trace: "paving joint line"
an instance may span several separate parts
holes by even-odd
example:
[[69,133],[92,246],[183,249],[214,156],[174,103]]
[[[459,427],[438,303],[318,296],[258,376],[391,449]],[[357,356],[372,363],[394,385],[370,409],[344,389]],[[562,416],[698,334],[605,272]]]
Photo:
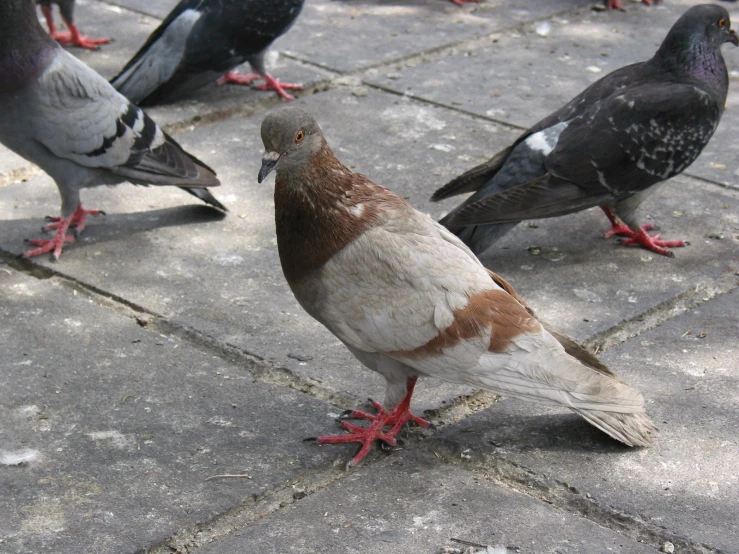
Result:
[[227,537],[236,531],[245,529],[262,519],[269,516],[314,494],[329,488],[336,482],[348,477],[351,473],[338,468],[344,464],[338,457],[331,467],[315,471],[310,470],[291,478],[284,484],[252,495],[236,506],[205,521],[191,524],[177,531],[168,537],[146,548],[138,550],[133,554],[189,554],[198,550],[202,547]]
[[521,464],[492,455],[479,453],[468,446],[447,438],[430,439],[427,445],[438,458],[451,465],[465,469],[479,475],[487,480],[504,486],[597,524],[624,536],[653,547],[660,551],[665,542],[671,542],[680,554],[721,554],[722,551],[705,544],[694,542],[672,530],[658,524],[646,521],[635,515],[627,513],[600,502],[594,496],[555,478],[551,478],[545,474],[540,474]]
[[584,340],[581,345],[595,354],[607,351],[671,320],[705,303],[739,288],[739,271],[728,269],[724,275],[713,281],[699,283],[692,288],[672,298],[668,299],[646,311],[619,323]]

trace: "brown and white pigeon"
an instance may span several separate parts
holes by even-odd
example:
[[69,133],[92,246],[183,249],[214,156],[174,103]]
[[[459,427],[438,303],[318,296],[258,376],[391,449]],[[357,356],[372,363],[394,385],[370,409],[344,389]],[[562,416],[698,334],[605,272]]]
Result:
[[[50,35],[61,44],[65,46],[70,45],[88,49],[97,50],[101,44],[106,44],[110,42],[110,38],[93,39],[85,35],[82,35],[74,22],[74,16],[75,0],[35,0],[39,4],[48,26]],[[66,25],[69,30],[65,32],[56,30],[52,10],[52,4],[57,4],[60,10],[61,16]]]
[[[282,83],[267,72],[264,57],[271,43],[287,31],[293,25],[301,10],[305,0],[181,0],[118,75],[111,80],[116,89],[133,102],[147,106],[179,99],[197,89],[214,82],[222,83],[249,84],[258,79],[264,79],[265,83],[258,86],[257,90],[273,90],[287,100],[294,100],[285,90],[302,88],[300,84]],[[256,73],[241,75],[232,69],[246,61]]]
[[403,198],[346,168],[333,154],[313,116],[296,107],[285,107],[267,115],[260,129],[265,150],[258,182],[276,169],[275,202],[277,239],[283,272],[298,302],[309,314],[328,328],[364,365],[384,376],[387,384],[384,406],[378,403],[376,416],[354,411],[348,417],[367,419],[371,422],[367,429],[342,421],[349,434],[317,438],[318,443],[361,442],[362,448],[349,464],[359,464],[377,438],[392,445],[402,426],[409,420],[426,427],[430,424],[410,412],[411,396],[418,376],[429,376],[535,402],[569,408],[606,433],[629,446],[649,445],[656,429],[644,411],[642,395],[564,337],[561,343],[541,325],[506,282],[487,270],[458,238],[427,216],[413,209]]
[[431,199],[436,201],[461,193],[476,192],[441,220],[478,255],[522,220],[560,216],[600,205],[613,226],[606,236],[623,235],[622,243],[640,245],[660,254],[673,256],[669,248],[684,245],[683,241],[665,241],[647,234],[652,225],[639,225],[635,212],[646,196],[656,190],[658,184],[682,172],[698,157],[718,126],[726,101],[729,79],[720,48],[727,41],[739,46],[739,40],[730,27],[729,13],[718,5],[699,5],[691,8],[676,22],[652,59],[616,70],[589,87],[565,106],[545,118],[523,133],[513,144],[486,162],[466,172],[435,192]]
[[30,240],[37,248],[24,253],[28,257],[48,252],[57,260],[65,243],[75,240],[66,233],[71,225],[79,233],[84,229],[86,216],[99,214],[94,210],[84,210],[80,201],[80,190],[87,187],[118,184],[127,181],[137,184],[176,185],[220,210],[226,210],[205,187],[220,185],[218,179],[210,168],[186,152],[168,136],[141,110],[116,91],[104,78],[64,50],[45,33],[37,20],[33,3],[28,0],[1,0],[0,5],[0,76],[0,142],[21,156],[38,165],[55,180],[62,198],[61,216],[45,227],[46,231],[57,231],[51,240]]

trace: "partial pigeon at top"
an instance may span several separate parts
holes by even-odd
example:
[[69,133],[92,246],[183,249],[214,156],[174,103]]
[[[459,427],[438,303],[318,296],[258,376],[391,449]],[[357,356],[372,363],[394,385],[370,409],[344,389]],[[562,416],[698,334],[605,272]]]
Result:
[[[615,9],[622,10],[624,9],[621,3],[621,0],[605,0],[606,9]],[[641,0],[643,4],[650,5],[658,3],[660,0]]]
[[[76,46],[87,49],[97,50],[101,44],[106,44],[110,42],[110,38],[93,39],[80,33],[74,22],[74,16],[75,0],[35,0],[40,5],[49,29],[49,34],[63,45],[69,45]],[[59,5],[61,16],[69,30],[68,32],[57,31],[54,22],[51,4]]]
[[145,113],[120,94],[100,75],[65,51],[44,32],[37,20],[34,5],[28,0],[1,0],[0,5],[0,76],[0,142],[23,157],[39,166],[55,180],[62,198],[61,216],[44,230],[57,230],[53,239],[30,241],[39,248],[26,252],[27,257],[52,251],[54,259],[58,258],[65,242],[72,242],[74,237],[66,235],[69,226],[76,226],[77,234],[84,229],[86,215],[98,215],[96,211],[82,209],[80,190],[86,187],[117,184],[126,181],[138,184],[175,185],[222,210],[226,209],[204,188],[220,184],[212,170],[185,151],[159,128]]
[[[272,42],[290,28],[300,13],[304,0],[182,0],[149,37],[139,51],[111,81],[116,88],[133,102],[148,105],[171,101],[185,96],[195,90],[215,81],[248,84],[261,77],[267,83],[256,88],[261,90],[272,89],[288,100],[294,99],[285,90],[302,86],[280,82],[267,73],[264,62],[265,53]],[[231,70],[245,61],[249,63],[256,74],[240,75]]]
[[689,9],[674,25],[652,59],[616,70],[595,83],[562,108],[543,119],[521,135],[513,144],[483,164],[466,172],[435,192],[432,199],[439,200],[458,194],[476,192],[440,221],[478,254],[522,220],[558,216],[597,206],[602,208],[613,225],[607,235],[625,235],[624,244],[637,244],[661,254],[671,256],[670,247],[683,246],[683,241],[664,241],[648,235],[649,224],[640,226],[635,216],[636,209],[657,184],[682,172],[697,158],[715,131],[723,112],[728,90],[728,74],[720,49],[726,41],[739,46],[739,40],[730,27],[729,13],[718,5],[699,5]]
[[581,349],[549,333],[526,307],[509,284],[485,268],[461,241],[439,224],[411,207],[403,198],[346,168],[333,154],[313,116],[298,108],[286,107],[269,114],[260,128],[265,151],[259,176],[260,183],[271,170],[276,169],[275,204],[278,249],[284,275],[301,306],[343,342],[359,361],[385,378],[387,385],[384,407],[376,402],[377,415],[352,411],[347,417],[371,420],[368,429],[342,422],[350,434],[316,439],[321,443],[361,442],[363,447],[349,464],[355,465],[366,455],[375,439],[393,444],[401,427],[410,420],[427,427],[429,423],[409,412],[411,397],[418,376],[430,376],[540,403],[567,407],[616,439],[630,446],[650,444],[656,429],[644,411],[642,395]]

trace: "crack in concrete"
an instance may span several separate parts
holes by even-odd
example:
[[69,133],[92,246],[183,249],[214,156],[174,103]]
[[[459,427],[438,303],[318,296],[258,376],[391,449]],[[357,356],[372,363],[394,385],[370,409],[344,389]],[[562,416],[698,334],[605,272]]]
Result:
[[669,540],[681,554],[721,554],[721,551],[704,544],[693,542],[675,531],[601,503],[593,496],[566,483],[535,472],[521,464],[487,454],[482,454],[452,439],[436,438],[427,441],[426,446],[433,449],[434,454],[448,464],[457,466],[479,475],[489,481],[501,484],[533,498],[582,517],[637,541],[653,546],[660,551],[663,544]]
[[697,307],[722,295],[726,294],[739,287],[739,274],[734,269],[730,269],[721,277],[715,281],[699,283],[693,288],[665,301],[630,319],[626,320],[583,341],[582,345],[595,354],[609,350],[654,328]]
[[167,538],[145,549],[138,551],[134,554],[189,554],[210,543],[226,537],[237,530],[241,530],[317,492],[327,489],[337,482],[349,476],[349,472],[343,471],[343,460],[337,458],[332,467],[316,472],[310,471],[300,474],[278,487],[253,495],[238,505],[221,514],[217,514],[207,521],[189,525]]

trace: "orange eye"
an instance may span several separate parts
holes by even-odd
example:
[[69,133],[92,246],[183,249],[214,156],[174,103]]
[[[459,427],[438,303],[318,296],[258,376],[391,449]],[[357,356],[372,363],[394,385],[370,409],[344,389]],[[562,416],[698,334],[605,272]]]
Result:
[[294,139],[295,144],[296,143],[301,143],[305,136],[305,132],[303,130],[299,130],[296,135]]
[[720,28],[721,28],[725,27],[727,22],[725,18],[720,18],[717,23]]

